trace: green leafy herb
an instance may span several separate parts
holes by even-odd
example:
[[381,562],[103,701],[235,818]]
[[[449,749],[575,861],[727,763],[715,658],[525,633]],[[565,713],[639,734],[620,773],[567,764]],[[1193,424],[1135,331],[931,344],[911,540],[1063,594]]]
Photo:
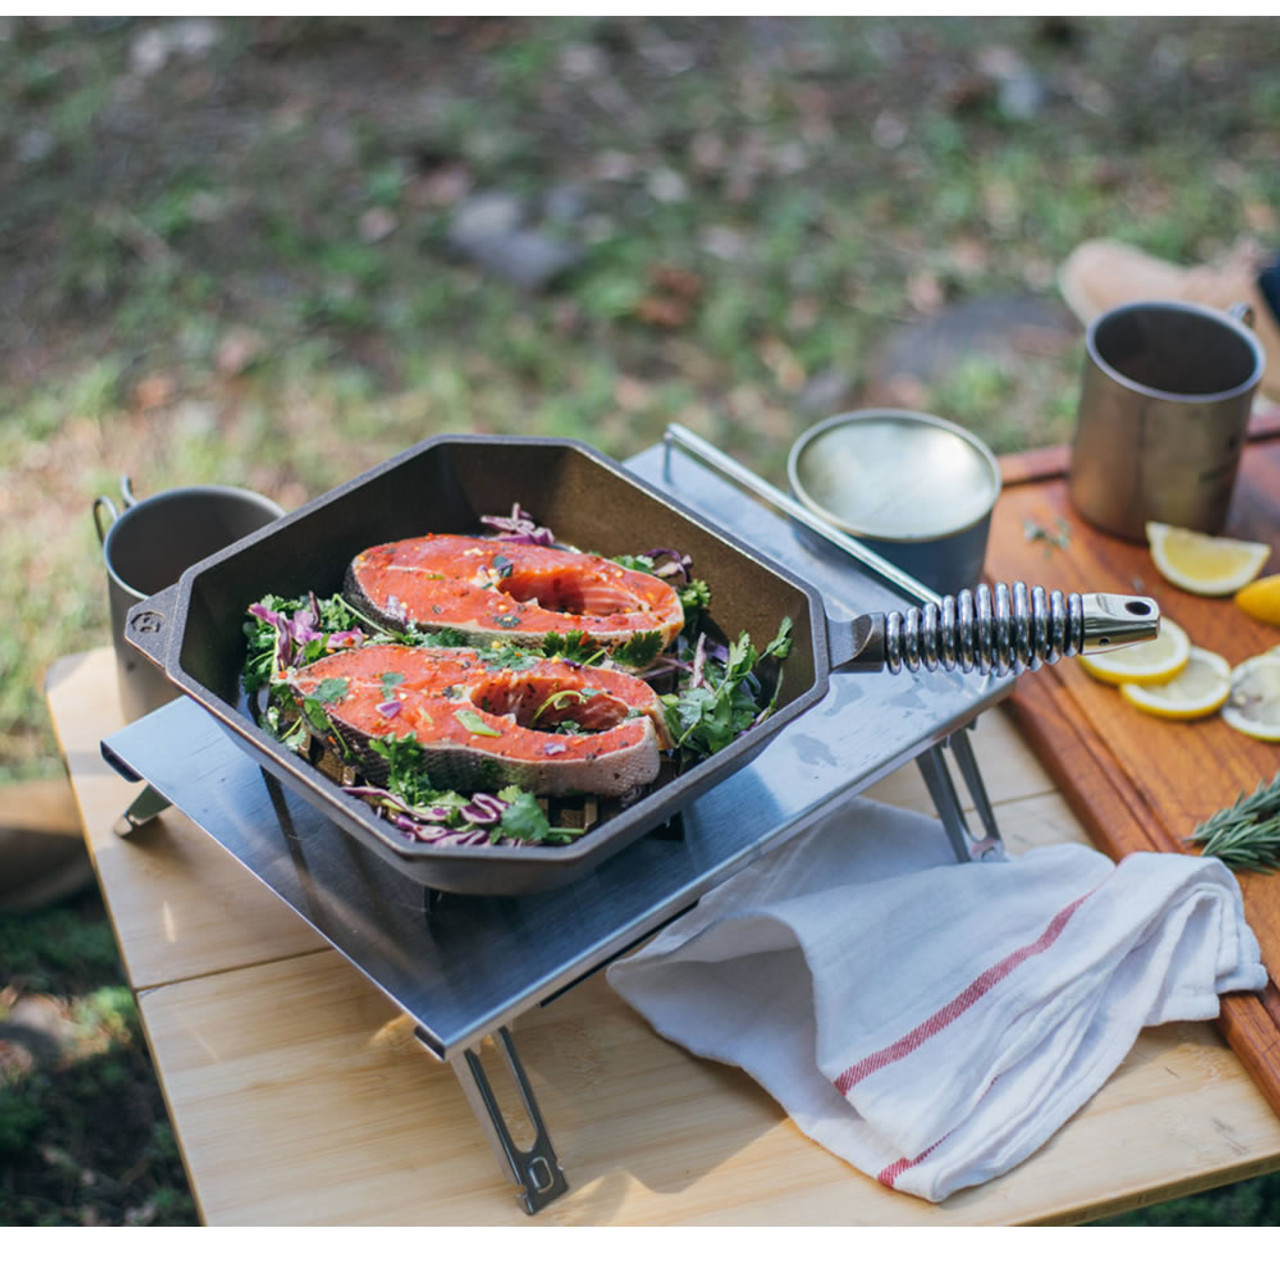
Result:
[[247,642],[247,651],[242,673],[242,679],[246,693],[253,695],[273,678],[277,636],[275,627],[256,618],[252,618],[242,626]]
[[706,663],[705,684],[663,696],[664,712],[669,729],[678,747],[698,758],[723,750],[741,733],[769,714],[777,697],[761,707],[761,684],[754,670],[764,658],[785,659],[791,647],[791,622],[784,618],[777,634],[762,654],[758,653],[745,632],[730,646],[726,663]]
[[394,697],[396,686],[400,685],[405,679],[403,673],[392,671],[383,672],[380,679],[380,687],[381,695],[384,701],[389,701]]
[[771,657],[781,661],[785,660],[790,654],[793,641],[792,637],[793,625],[790,617],[784,617],[774,638],[766,647],[762,659]]
[[497,792],[498,799],[506,802],[507,806],[502,815],[499,824],[505,836],[530,843],[567,843],[573,838],[584,833],[584,828],[553,827],[543,812],[534,795],[516,786],[508,786]]
[[470,647],[470,641],[464,633],[454,628],[434,628],[427,632],[419,632],[412,623],[406,635],[408,643],[429,647],[463,648]]
[[567,689],[552,694],[543,701],[529,721],[530,725],[535,724],[548,709],[560,710],[570,701],[581,703],[587,701],[588,691],[582,691]]
[[1196,827],[1187,842],[1203,845],[1202,855],[1216,857],[1235,869],[1256,871],[1269,874],[1280,867],[1280,773],[1268,784],[1260,784],[1250,797],[1240,793],[1235,804],[1220,811]]
[[505,669],[515,671],[524,670],[541,660],[542,654],[518,647],[508,642],[501,645],[495,645],[486,650],[481,651],[480,656],[481,661],[486,668],[492,670]]
[[520,622],[519,616],[515,614],[505,614],[497,616],[494,620],[497,625],[505,629],[510,629],[518,626]]
[[514,567],[514,563],[507,557],[501,554],[496,554],[491,562],[491,568],[498,573],[500,578],[504,579],[508,577],[512,574]]
[[401,797],[409,806],[424,806],[435,803],[440,794],[433,786],[424,766],[425,750],[410,732],[398,740],[393,733],[369,741],[370,749],[388,761],[388,773],[386,789]]
[[[500,821],[503,832],[510,837],[534,843],[541,843],[551,829],[551,824],[532,794],[526,791],[520,791],[503,812]],[[500,792],[500,798],[505,798]]]
[[576,629],[560,634],[550,634],[545,637],[542,647],[544,655],[551,657],[558,657],[586,665],[603,661],[606,651],[581,630]]
[[657,631],[649,631],[636,634],[612,652],[612,657],[614,661],[639,670],[649,666],[663,649],[664,645],[661,633]]
[[316,697],[304,697],[301,704],[304,715],[316,731],[322,735],[329,735],[332,731],[332,725],[322,704]]
[[322,704],[327,705],[336,704],[345,698],[349,690],[349,679],[337,677],[328,677],[320,682],[316,689],[314,697]]
[[457,721],[471,733],[479,736],[500,737],[502,732],[491,727],[474,711],[466,708],[455,710],[454,716]]
[[614,562],[627,569],[652,574],[655,567],[654,559],[645,555],[623,555],[613,557]]
[[316,625],[317,629],[330,633],[357,629],[360,623],[369,621],[359,615],[341,595],[336,594],[327,599],[317,602],[319,615]]
[[711,592],[707,583],[701,579],[694,579],[678,589],[678,594],[686,619],[685,632],[689,633],[697,622],[701,613],[709,608],[711,603]]

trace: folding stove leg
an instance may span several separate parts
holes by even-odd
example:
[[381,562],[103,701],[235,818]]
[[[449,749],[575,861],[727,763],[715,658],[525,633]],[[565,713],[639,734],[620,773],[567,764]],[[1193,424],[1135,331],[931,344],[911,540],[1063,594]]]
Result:
[[526,1115],[534,1131],[534,1140],[528,1148],[518,1146],[511,1133],[478,1054],[469,1048],[463,1051],[462,1060],[452,1064],[461,1085],[500,1163],[509,1173],[519,1190],[519,1200],[526,1213],[532,1215],[563,1194],[569,1189],[529,1083],[508,1030],[504,1026],[496,1032],[495,1040],[517,1087]]
[[[917,762],[953,848],[957,861],[966,862],[1003,854],[1003,844],[968,733],[971,726],[966,727],[917,756]],[[983,829],[977,835],[969,828],[944,751],[949,746]]]

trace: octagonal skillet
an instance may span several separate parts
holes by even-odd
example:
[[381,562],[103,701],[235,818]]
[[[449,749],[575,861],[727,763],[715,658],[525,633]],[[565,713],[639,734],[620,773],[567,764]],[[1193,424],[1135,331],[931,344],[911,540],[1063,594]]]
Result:
[[[826,618],[818,591],[584,444],[563,440],[436,436],[337,488],[187,570],[177,584],[136,605],[129,614],[127,636],[181,690],[207,709],[262,768],[404,874],[431,888],[451,892],[501,895],[539,892],[564,885],[668,820],[692,799],[753,759],[777,732],[824,697],[832,669],[973,665],[997,670],[1154,634],[1159,621],[1153,601],[1130,597],[983,595],[888,615],[864,615],[847,624]],[[517,501],[567,543],[608,556],[673,546],[692,556],[696,573],[713,587],[712,622],[728,637],[747,630],[760,646],[775,635],[784,616],[793,620],[793,644],[775,713],[716,754],[674,777],[567,846],[435,846],[418,844],[254,723],[240,688],[246,607],[269,593],[288,598],[314,591],[321,598],[341,591],[346,567],[357,553],[373,545],[429,533],[477,534],[481,514],[506,514]]]

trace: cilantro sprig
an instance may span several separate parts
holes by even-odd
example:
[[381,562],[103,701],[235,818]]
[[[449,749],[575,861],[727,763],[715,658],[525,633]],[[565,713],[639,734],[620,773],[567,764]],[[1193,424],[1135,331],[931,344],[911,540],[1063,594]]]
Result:
[[677,748],[694,757],[700,758],[723,750],[741,733],[768,716],[776,705],[778,687],[766,705],[761,706],[762,684],[756,669],[767,659],[783,660],[790,653],[792,625],[790,618],[784,618],[777,634],[762,653],[757,651],[745,631],[729,648],[725,662],[706,661],[702,683],[662,696],[667,725]]

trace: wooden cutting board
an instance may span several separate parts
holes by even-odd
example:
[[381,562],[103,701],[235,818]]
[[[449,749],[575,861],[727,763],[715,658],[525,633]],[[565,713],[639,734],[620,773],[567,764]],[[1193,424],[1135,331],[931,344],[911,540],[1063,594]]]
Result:
[[[1218,716],[1191,723],[1168,722],[1130,708],[1115,689],[1092,680],[1076,661],[1062,660],[1058,665],[1022,675],[1008,704],[1027,739],[1100,849],[1115,859],[1137,850],[1190,852],[1185,840],[1198,823],[1280,772],[1280,745],[1260,742],[1234,731]],[[988,579],[1079,591],[1110,591],[1149,595],[1187,631],[1193,644],[1222,654],[1233,665],[1280,643],[1280,630],[1251,620],[1230,600],[1193,596],[1162,579],[1144,545],[1131,544],[1092,529],[1070,506],[1066,490],[1067,450],[1055,449],[1003,459],[1005,487],[994,513],[986,562]],[[1219,1022],[1227,1039],[1274,1108],[1280,1110],[1280,877],[1243,872],[1239,877],[1249,921],[1259,939],[1272,982],[1263,993],[1227,996]],[[1280,419],[1254,418],[1224,535],[1270,543],[1273,549],[1263,574],[1280,571]],[[1059,519],[1067,523],[1069,542],[1063,549],[1027,537],[1029,523],[1057,532]]]

